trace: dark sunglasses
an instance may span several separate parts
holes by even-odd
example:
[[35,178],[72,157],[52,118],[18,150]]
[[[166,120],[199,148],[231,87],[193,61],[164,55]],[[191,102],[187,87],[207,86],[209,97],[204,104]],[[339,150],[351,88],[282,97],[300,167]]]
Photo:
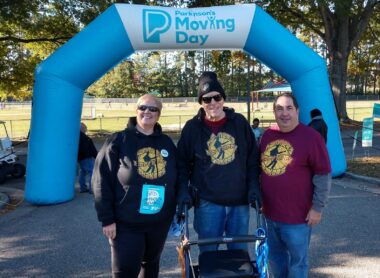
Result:
[[137,109],[141,111],[146,111],[147,109],[151,112],[158,112],[160,111],[159,108],[153,106],[143,105],[139,105]]
[[222,100],[223,97],[219,94],[217,95],[216,95],[208,97],[202,97],[202,101],[207,104],[211,103],[212,99],[214,99],[214,101],[218,102]]

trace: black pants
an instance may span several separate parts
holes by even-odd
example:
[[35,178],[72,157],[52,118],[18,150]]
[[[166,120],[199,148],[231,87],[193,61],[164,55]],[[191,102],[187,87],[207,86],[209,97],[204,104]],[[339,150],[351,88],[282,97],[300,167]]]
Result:
[[117,228],[117,235],[114,240],[110,240],[112,260],[112,274],[113,278],[137,278],[142,267],[144,268],[145,278],[157,278],[159,273],[159,267],[160,257],[163,250],[167,235],[170,226],[170,222],[155,224],[151,227],[138,230],[135,229]]

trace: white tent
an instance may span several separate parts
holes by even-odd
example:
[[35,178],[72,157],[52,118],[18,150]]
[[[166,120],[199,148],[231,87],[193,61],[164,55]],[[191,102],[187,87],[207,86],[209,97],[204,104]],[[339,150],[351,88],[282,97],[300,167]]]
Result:
[[292,92],[291,88],[289,84],[290,83],[287,83],[281,82],[277,83],[270,82],[266,84],[262,89],[254,91],[251,92],[251,110],[254,111],[254,104],[256,100],[257,110],[259,107],[259,93],[274,92]]

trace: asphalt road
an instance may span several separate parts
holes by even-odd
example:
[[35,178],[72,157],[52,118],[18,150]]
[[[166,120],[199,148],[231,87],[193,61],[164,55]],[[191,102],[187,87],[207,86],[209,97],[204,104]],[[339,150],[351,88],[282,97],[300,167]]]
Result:
[[[108,242],[102,234],[100,225],[97,220],[93,204],[92,195],[78,193],[73,201],[63,204],[52,206],[33,206],[27,203],[23,203],[14,211],[0,217],[0,277],[110,277],[110,252]],[[310,251],[311,268],[309,277],[321,278],[328,277],[380,277],[380,186],[371,184],[346,177],[341,179],[334,179],[329,205],[325,211],[322,223],[314,229]],[[178,238],[169,237],[162,257],[160,277],[180,277],[180,270],[178,266],[175,247],[179,241]],[[355,157],[367,155],[366,150],[372,155],[380,155],[380,137],[374,136],[374,148],[361,148],[359,141],[354,153]],[[343,142],[347,159],[352,157],[353,131],[347,131],[342,133]],[[0,185],[0,189],[10,188],[24,190],[25,179],[9,179],[5,184]],[[197,249],[193,248],[193,260],[197,262]],[[25,151],[20,153],[21,162],[25,162]],[[256,228],[254,215],[252,221],[252,229]],[[96,142],[99,148],[102,142]],[[192,231],[191,236],[196,236]]]
[[[86,193],[78,194],[73,201],[59,205],[49,206],[34,206],[24,203],[16,210],[0,217],[0,277],[110,277],[110,252],[108,242],[102,234],[100,226],[96,218],[92,195]],[[322,223],[316,227],[313,234],[310,255],[311,262],[310,277],[320,278],[329,277],[380,277],[380,222],[379,218],[380,206],[380,187],[348,178],[334,179],[328,208],[325,211]],[[175,247],[178,242],[177,238],[169,237],[162,257],[160,277],[180,277],[180,270],[178,266]],[[192,259],[197,260],[196,249]]]

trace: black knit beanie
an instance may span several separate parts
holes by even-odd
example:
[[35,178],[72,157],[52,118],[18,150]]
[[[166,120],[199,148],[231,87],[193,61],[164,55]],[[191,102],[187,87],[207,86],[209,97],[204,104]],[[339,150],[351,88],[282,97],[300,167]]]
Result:
[[220,93],[224,100],[226,99],[226,96],[223,88],[217,79],[217,75],[215,72],[207,71],[203,72],[199,79],[198,96],[198,101],[201,105],[202,101],[202,96],[210,92],[215,91]]

